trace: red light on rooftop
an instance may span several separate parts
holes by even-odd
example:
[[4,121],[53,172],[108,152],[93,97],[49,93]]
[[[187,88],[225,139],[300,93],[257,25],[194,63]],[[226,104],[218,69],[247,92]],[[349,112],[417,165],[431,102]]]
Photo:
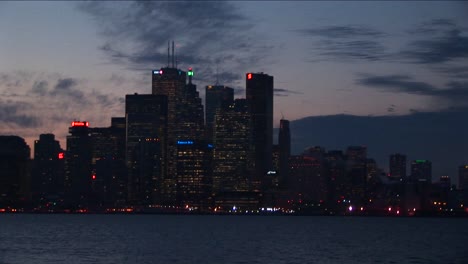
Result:
[[92,180],[96,180],[96,175],[92,175]]
[[58,154],[58,159],[63,159],[64,158],[64,154],[65,153],[61,152],[59,153]]
[[72,127],[87,127],[89,126],[89,122],[75,121],[74,120],[71,124]]
[[252,79],[252,73],[248,73],[247,76],[248,81],[249,80]]

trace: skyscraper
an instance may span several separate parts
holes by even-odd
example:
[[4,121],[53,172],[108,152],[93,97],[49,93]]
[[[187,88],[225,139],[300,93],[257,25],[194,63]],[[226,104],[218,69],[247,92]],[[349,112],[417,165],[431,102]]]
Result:
[[212,142],[214,124],[216,111],[219,109],[225,110],[233,103],[234,97],[234,90],[228,87],[220,85],[216,85],[212,86],[206,86],[205,91],[205,111],[206,129],[207,139]]
[[[246,97],[248,104],[248,109],[251,115],[252,121],[254,149],[254,172],[255,180],[261,185],[264,178],[268,171],[272,170],[272,156],[273,134],[273,77],[263,73],[246,73]],[[259,186],[259,189],[265,189],[269,186]]]
[[288,163],[290,155],[291,149],[291,141],[290,134],[289,121],[284,119],[280,119],[280,125],[278,138],[279,148],[279,166],[280,186],[285,184],[286,180],[288,176],[289,167]]
[[396,153],[391,155],[390,154],[389,167],[390,172],[389,177],[392,179],[406,179],[406,156],[401,154]]
[[61,148],[59,143],[53,134],[41,134],[38,140],[35,140],[34,145],[34,155],[32,175],[32,187],[33,201],[36,206],[47,207],[51,203],[57,203],[63,194],[64,182],[65,177],[64,172],[65,157],[64,152]]
[[65,196],[67,205],[73,208],[87,208],[89,204],[89,196],[91,192],[92,170],[91,164],[92,156],[92,148],[91,139],[89,135],[89,123],[85,121],[72,121],[69,130],[70,135],[68,135],[66,139],[67,143],[66,150],[66,177],[65,181],[66,185],[66,196]]
[[169,199],[174,198],[173,182],[173,178],[168,176],[167,171],[167,144],[168,108],[167,96],[163,95],[144,94],[144,95],[135,94],[133,95],[126,95],[126,159],[129,177],[128,181],[129,189],[129,199],[132,204],[138,203],[146,205],[162,202],[165,198]]

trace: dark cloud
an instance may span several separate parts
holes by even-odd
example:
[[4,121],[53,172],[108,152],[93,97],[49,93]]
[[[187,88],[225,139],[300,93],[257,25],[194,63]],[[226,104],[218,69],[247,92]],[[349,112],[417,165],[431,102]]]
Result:
[[439,19],[426,22],[410,32],[413,35],[420,38],[409,43],[409,47],[401,52],[401,56],[408,58],[411,62],[425,64],[433,64],[449,62],[459,59],[468,58],[468,30],[457,25],[453,21],[446,19]]
[[392,113],[396,111],[396,106],[392,104],[392,106],[391,104],[388,108],[387,106],[387,112]]
[[50,95],[55,96],[64,96],[72,98],[75,100],[81,100],[85,97],[84,93],[76,88],[78,84],[78,80],[71,78],[64,78],[62,79],[58,79],[57,82],[52,91],[50,91]]
[[313,46],[317,52],[314,56],[319,55],[321,58],[314,58],[313,61],[328,60],[348,61],[351,60],[361,60],[374,61],[382,59],[385,55],[384,46],[377,40],[384,35],[383,33],[367,27],[349,25],[351,26],[333,26],[317,28],[296,30],[296,32],[304,36],[312,37],[314,39]]
[[465,79],[467,79],[468,77],[468,66],[447,65],[446,65],[442,66],[439,66],[431,69],[444,74],[452,78]]
[[291,94],[303,94],[300,92],[295,91],[282,88],[274,88],[274,95],[277,96],[283,97],[288,96]]
[[16,72],[8,73],[0,73],[0,86],[13,87],[19,87],[30,80],[32,76],[28,73],[23,71],[14,71]]
[[0,101],[0,122],[2,123],[2,127],[13,125],[13,126],[21,128],[34,128],[40,126],[41,124],[38,118],[35,116],[24,114],[24,110],[31,107],[29,104],[22,102],[14,102],[8,101],[6,102]]
[[406,93],[411,94],[432,96],[440,99],[444,99],[454,103],[468,103],[468,82],[450,82],[446,84],[444,88],[438,88],[428,83],[424,82],[413,81],[411,77],[406,75],[389,75],[387,76],[367,76],[358,80],[358,84],[360,84],[379,89],[383,89],[384,91]]
[[48,82],[44,80],[40,80],[42,81],[35,81],[32,87],[32,92],[36,94],[43,95],[45,95],[47,93],[48,89]]
[[[263,39],[257,34],[252,34],[251,29],[253,25],[249,18],[243,15],[232,3],[224,1],[190,1],[186,2],[152,1],[137,1],[133,2],[88,2],[79,4],[79,9],[92,16],[98,25],[106,43],[100,49],[115,63],[119,63],[130,69],[147,71],[155,67],[168,65],[167,46],[168,40],[176,40],[176,60],[179,66],[185,67],[190,66],[204,70],[198,73],[198,80],[210,81],[214,79],[216,65],[226,67],[225,72],[226,77],[233,77],[226,74],[232,72],[242,72],[246,65],[254,67],[266,59],[265,54],[273,48],[265,44]],[[237,76],[233,78],[226,78],[226,82],[239,80]]]
[[383,33],[373,29],[367,27],[361,26],[348,26],[331,26],[319,28],[307,29],[298,30],[296,31],[305,35],[314,36],[319,36],[329,38],[345,38],[368,37],[378,37],[383,36]]
[[322,146],[329,150],[336,149],[343,149],[351,145],[367,145],[369,156],[376,159],[380,167],[388,169],[388,159],[390,154],[397,152],[406,154],[409,160],[418,159],[430,159],[433,164],[433,178],[437,178],[441,175],[449,175],[454,183],[457,176],[457,168],[468,160],[468,140],[464,140],[468,132],[468,123],[463,121],[468,115],[468,108],[454,108],[439,112],[420,112],[416,110],[411,115],[371,116],[336,115],[308,117],[291,122],[291,129],[292,149],[293,153],[301,153],[305,148],[317,145]]

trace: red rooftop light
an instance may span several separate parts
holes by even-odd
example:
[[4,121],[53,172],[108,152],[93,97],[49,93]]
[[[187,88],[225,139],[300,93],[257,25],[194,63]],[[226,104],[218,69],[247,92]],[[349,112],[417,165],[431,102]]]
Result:
[[249,80],[252,79],[252,73],[248,73],[247,76],[248,81]]
[[72,127],[87,127],[89,126],[89,122],[75,121],[74,120],[71,124]]

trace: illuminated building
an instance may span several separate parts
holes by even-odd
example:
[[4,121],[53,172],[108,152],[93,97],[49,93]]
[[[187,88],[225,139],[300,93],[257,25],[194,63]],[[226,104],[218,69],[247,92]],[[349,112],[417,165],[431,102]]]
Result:
[[411,172],[410,181],[413,182],[424,182],[431,183],[432,179],[432,164],[430,161],[426,160],[414,160],[411,165]]
[[459,167],[458,182],[458,188],[461,190],[468,190],[468,165],[463,165]]
[[280,125],[278,138],[279,152],[279,174],[280,178],[279,182],[284,185],[288,176],[289,167],[288,163],[291,151],[291,144],[289,120],[281,119],[280,121]]
[[[156,95],[163,95],[167,97],[167,169],[167,177],[163,183],[165,189],[164,194],[168,199],[175,199],[176,192],[177,166],[176,162],[177,158],[177,140],[194,140],[198,141],[204,137],[204,121],[203,106],[195,85],[191,81],[194,74],[191,68],[186,72],[176,68],[172,67],[168,67],[153,71],[152,93]],[[186,77],[189,76],[189,83],[186,85]]]
[[16,136],[0,136],[0,186],[0,208],[12,207],[16,208],[25,205],[25,203],[30,201],[29,195],[30,191],[29,187],[30,183],[30,149],[23,138]]
[[144,94],[144,95],[135,94],[133,95],[126,95],[126,104],[125,108],[126,116],[126,160],[128,171],[129,202],[133,204],[142,204],[146,205],[167,202],[163,199],[173,199],[173,179],[167,175],[167,146],[168,106],[167,97],[163,95]]
[[248,106],[245,99],[236,99],[229,109],[225,111],[218,110],[215,116],[213,142],[214,147],[213,154],[213,190],[217,204],[222,207],[225,202],[229,204],[239,199],[239,202],[245,205],[250,208],[253,204],[258,204],[250,199],[256,196],[251,194],[255,189],[256,184],[252,183],[253,153],[253,148],[251,124],[251,116],[248,111]]
[[404,179],[406,180],[406,156],[401,154],[396,153],[398,154],[394,154],[390,155],[389,166],[389,171],[390,169],[389,176],[390,178],[395,180]]
[[177,204],[181,206],[187,206],[199,210],[203,210],[209,208],[209,199],[211,195],[211,176],[210,178],[211,166],[210,159],[213,146],[202,141],[186,140],[177,140],[177,175],[176,182]]
[[212,142],[214,125],[215,115],[218,109],[224,110],[228,108],[232,104],[234,100],[234,90],[228,87],[220,85],[216,85],[212,86],[206,86],[205,91],[205,113],[206,127],[207,139]]
[[67,136],[66,141],[66,152],[65,156],[66,160],[66,176],[65,180],[66,190],[65,197],[67,206],[74,208],[78,208],[87,207],[89,204],[89,196],[91,192],[92,169],[91,165],[92,153],[92,144],[89,132],[89,123],[84,121],[72,121],[69,130],[70,135]]
[[[273,77],[263,73],[246,73],[246,97],[248,104],[248,109],[251,115],[252,120],[254,152],[254,174],[255,180],[261,183],[268,171],[272,170],[272,156],[273,134]],[[266,189],[270,186],[257,186],[261,189]]]
[[38,140],[35,140],[34,145],[34,156],[32,174],[32,195],[35,206],[46,207],[53,203],[57,204],[57,203],[63,195],[64,183],[65,176],[64,173],[65,157],[64,150],[61,149],[59,141],[55,140],[55,136],[52,134],[41,134]]

